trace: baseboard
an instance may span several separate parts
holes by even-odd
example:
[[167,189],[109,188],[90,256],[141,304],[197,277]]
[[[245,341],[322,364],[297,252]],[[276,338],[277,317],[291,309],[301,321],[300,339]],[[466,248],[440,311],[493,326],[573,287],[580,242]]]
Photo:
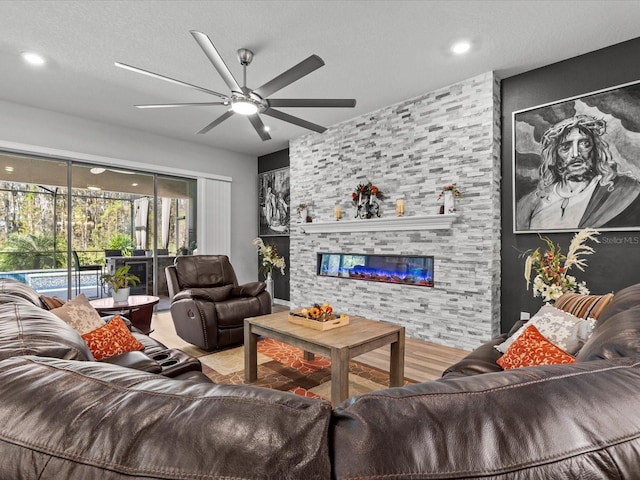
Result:
[[274,305],[275,304],[286,306],[290,308],[291,306],[291,302],[286,300],[274,298],[273,301]]

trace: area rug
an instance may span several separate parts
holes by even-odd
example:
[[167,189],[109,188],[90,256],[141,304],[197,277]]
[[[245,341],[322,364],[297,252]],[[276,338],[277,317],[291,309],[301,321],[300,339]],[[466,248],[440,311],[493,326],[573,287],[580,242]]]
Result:
[[[265,338],[258,341],[258,379],[253,385],[291,392],[303,396],[329,401],[331,384],[331,363],[329,358],[317,355],[310,361],[304,359],[302,350],[272,339]],[[203,372],[216,383],[241,385],[245,384],[244,377],[243,347],[236,348],[198,357],[203,366]],[[349,366],[349,396],[388,388],[389,373],[351,359]],[[405,384],[419,383],[413,380],[405,378]]]

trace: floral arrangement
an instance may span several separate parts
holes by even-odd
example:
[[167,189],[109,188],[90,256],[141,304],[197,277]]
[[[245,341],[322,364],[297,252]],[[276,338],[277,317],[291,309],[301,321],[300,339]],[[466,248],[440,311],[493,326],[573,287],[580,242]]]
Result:
[[297,207],[297,213],[299,214],[304,210],[308,208],[308,204],[306,203],[300,203]]
[[448,191],[452,191],[453,196],[461,197],[463,196],[462,192],[458,189],[455,183],[454,183],[447,185],[443,186],[441,191],[438,195],[439,200],[440,199],[444,196],[444,192]]
[[259,270],[270,273],[276,268],[280,270],[284,276],[284,270],[286,266],[284,258],[278,256],[276,246],[271,244],[265,244],[261,238],[259,236],[253,240],[253,244],[257,246],[259,255],[262,257],[262,262]]
[[539,296],[546,302],[553,302],[563,294],[569,292],[575,292],[586,295],[590,293],[586,286],[585,282],[577,282],[574,276],[568,275],[568,271],[573,265],[583,272],[586,265],[586,260],[579,257],[594,253],[594,249],[584,243],[589,240],[600,243],[595,237],[599,232],[593,229],[585,229],[575,234],[571,242],[566,256],[562,254],[560,246],[555,244],[547,237],[539,237],[546,243],[547,249],[543,254],[539,247],[525,259],[524,276],[527,282],[527,291],[529,288],[531,275],[533,270],[537,273],[533,280],[533,291],[534,297]]
[[366,184],[359,184],[356,188],[352,194],[352,203],[357,206],[361,203],[363,196],[365,199],[373,196],[379,199],[383,199],[384,197],[383,193],[379,190],[377,186],[373,185],[369,180]]
[[308,318],[319,321],[326,321],[334,319],[333,310],[332,305],[325,303],[321,305],[316,303],[311,308],[307,309],[305,308],[300,311],[300,315],[306,316]]

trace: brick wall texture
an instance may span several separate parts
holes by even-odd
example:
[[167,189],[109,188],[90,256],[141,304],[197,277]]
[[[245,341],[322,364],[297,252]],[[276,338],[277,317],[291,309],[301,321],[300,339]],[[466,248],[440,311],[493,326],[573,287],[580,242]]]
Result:
[[[359,183],[373,182],[386,196],[381,202],[382,216],[394,216],[396,198],[405,198],[405,215],[430,215],[438,213],[438,193],[443,185],[455,182],[464,195],[456,200],[457,218],[450,230],[304,234],[299,220],[292,216],[290,260],[291,307],[298,308],[317,302],[330,302],[336,311],[395,323],[406,327],[407,336],[463,349],[473,349],[500,332],[500,101],[499,82],[493,73],[487,73],[364,115],[331,127],[323,134],[309,134],[292,141],[290,146],[291,208],[302,202],[311,203],[310,214],[314,222],[332,222],[335,204],[340,204],[345,219],[354,220],[355,208],[350,201],[352,192]],[[316,276],[318,252],[366,254],[434,255],[434,288],[390,284]]]

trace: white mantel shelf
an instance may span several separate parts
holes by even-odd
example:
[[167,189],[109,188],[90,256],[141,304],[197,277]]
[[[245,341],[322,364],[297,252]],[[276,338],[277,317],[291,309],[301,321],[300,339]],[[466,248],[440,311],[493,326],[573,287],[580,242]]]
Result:
[[378,231],[406,231],[429,230],[437,230],[450,229],[458,214],[438,214],[436,215],[395,217],[336,221],[330,222],[319,222],[303,223],[299,224],[302,232],[307,234],[324,233],[357,232]]

